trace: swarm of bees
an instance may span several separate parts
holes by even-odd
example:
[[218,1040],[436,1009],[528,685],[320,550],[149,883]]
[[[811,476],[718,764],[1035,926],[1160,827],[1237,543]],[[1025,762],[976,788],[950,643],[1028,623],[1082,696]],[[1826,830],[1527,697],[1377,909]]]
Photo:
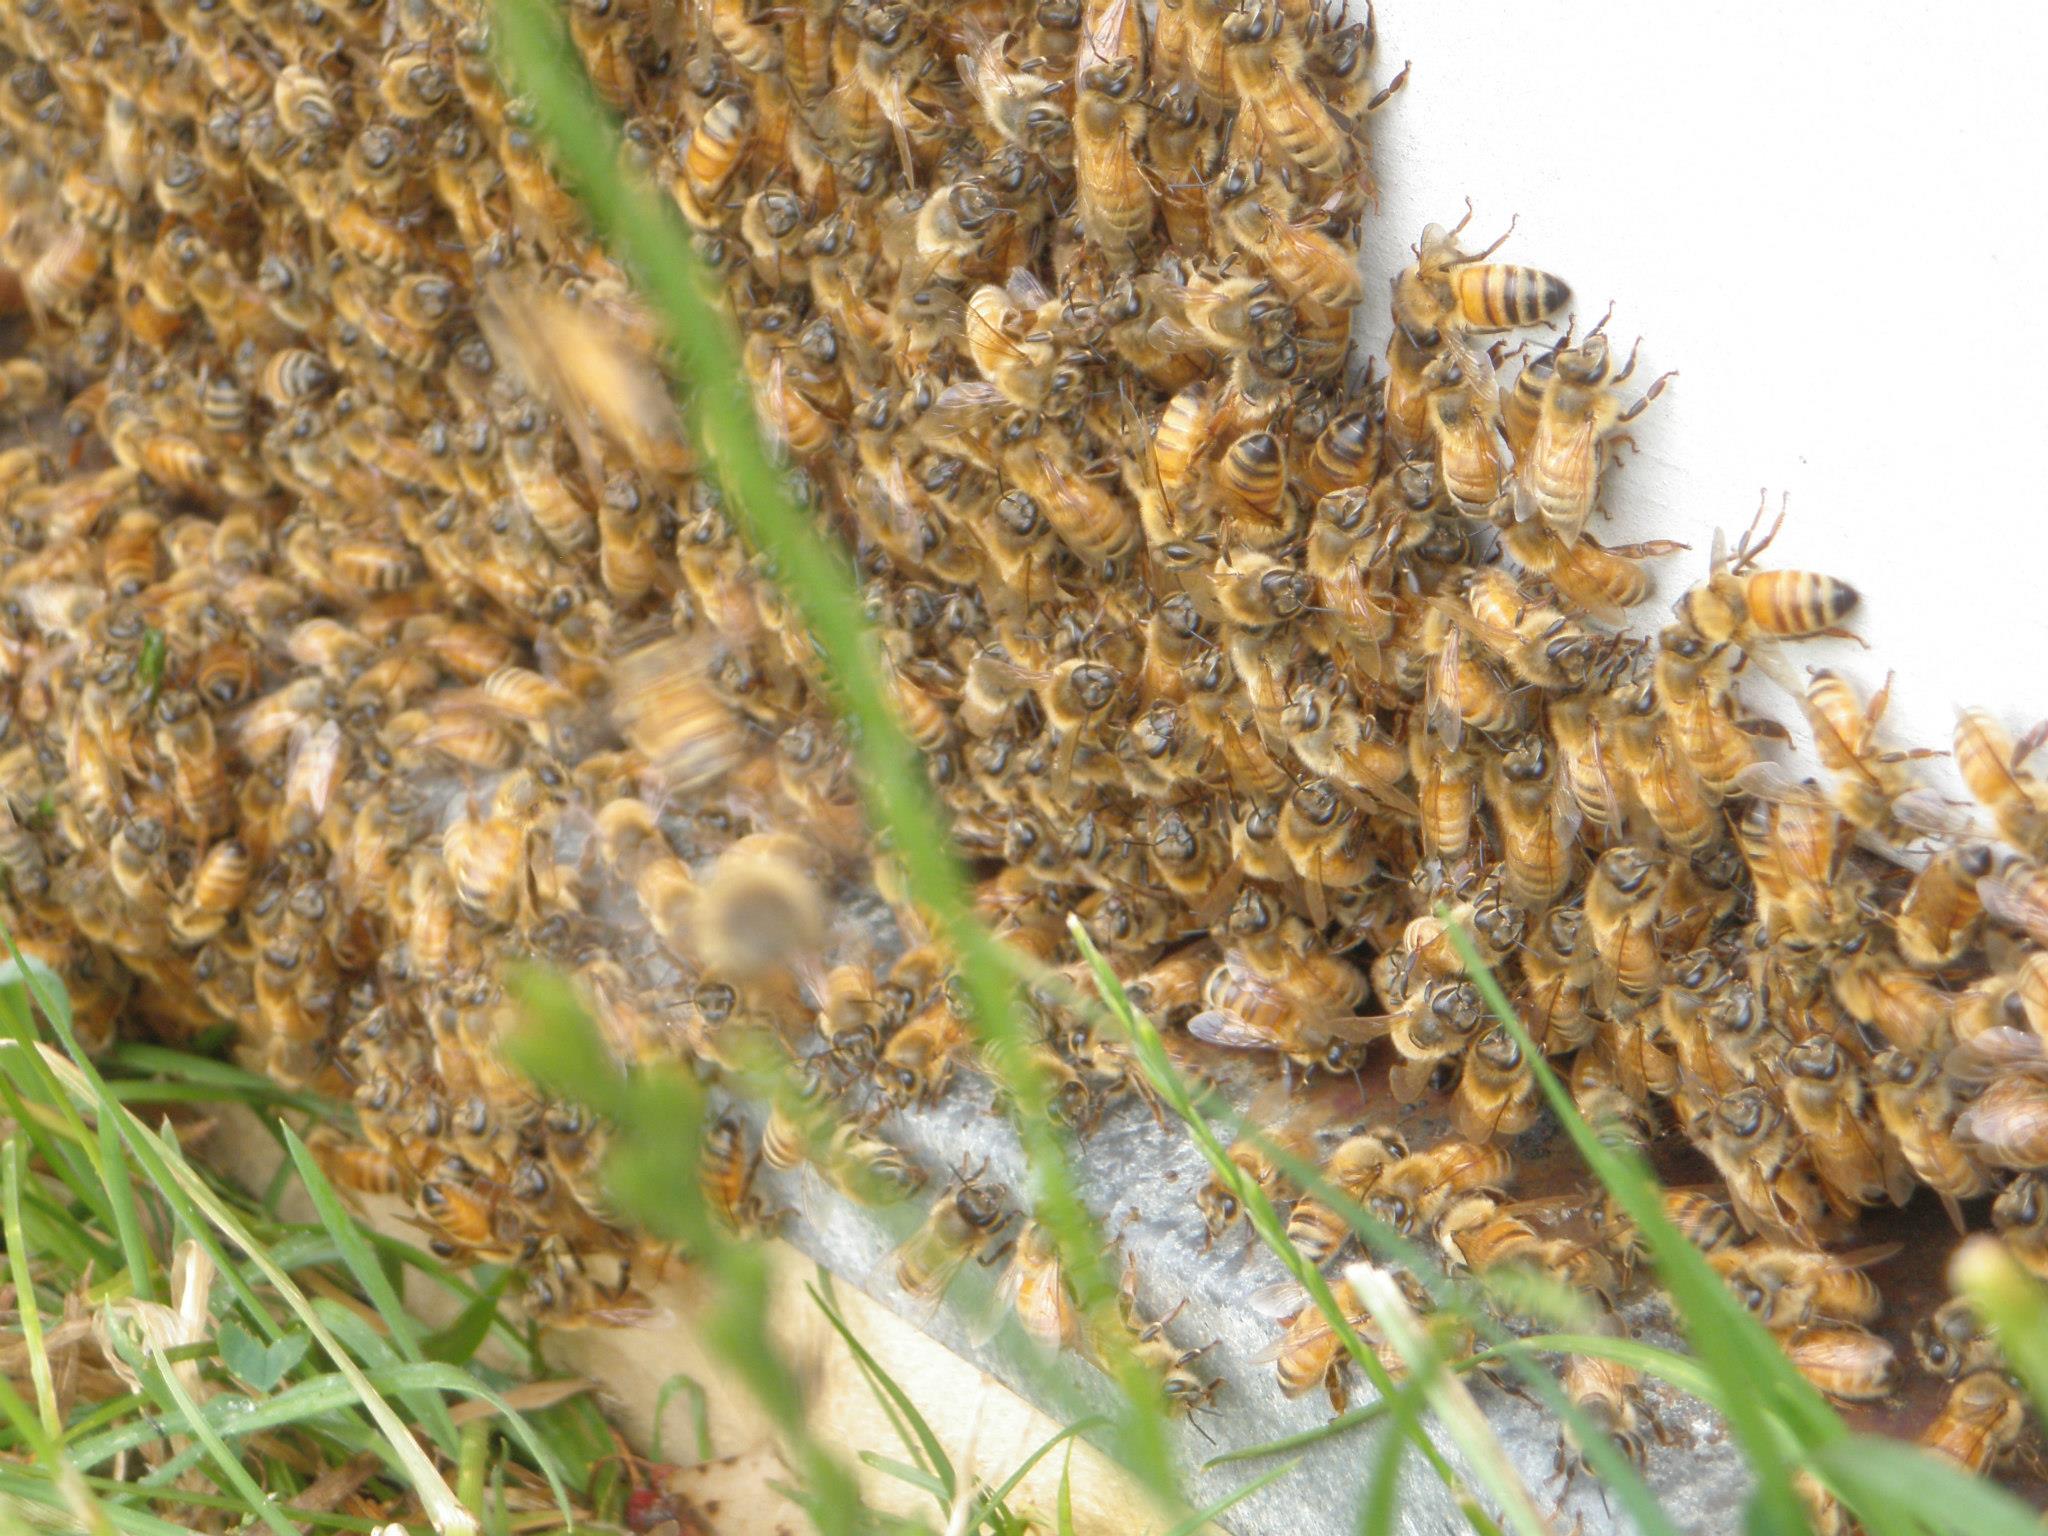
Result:
[[[1845,1402],[1883,1397],[1899,1375],[1857,1215],[1929,1186],[1962,1225],[1968,1204],[2048,1274],[2048,784],[1995,719],[1965,712],[1952,751],[1976,806],[1945,803],[1847,678],[1794,671],[1787,642],[1839,632],[1859,597],[1829,575],[1766,569],[1760,520],[1646,637],[1620,628],[1676,544],[1603,545],[1592,532],[1615,449],[1666,382],[1634,392],[1602,323],[1578,333],[1566,283],[1432,226],[1395,284],[1384,366],[1355,355],[1370,116],[1406,76],[1376,87],[1374,26],[1300,1],[977,0],[946,7],[895,0],[571,0],[569,34],[624,129],[626,168],[671,193],[742,329],[748,384],[802,503],[853,550],[901,714],[979,877],[981,913],[1026,955],[1079,981],[1063,920],[1077,912],[1141,1005],[1179,1037],[1297,1074],[1356,1074],[1390,1112],[1339,1137],[1285,1128],[1343,1190],[1467,1271],[1533,1265],[1610,1302],[1634,1273],[1625,1223],[1569,1235],[1514,1187],[1517,1139],[1543,1123],[1529,1062],[1462,972],[1437,906],[1473,932],[1586,1114],[1628,1140],[1679,1133],[1714,1164],[1720,1188],[1673,1194],[1673,1213],[1805,1372]],[[88,1041],[131,1019],[190,1038],[224,1026],[279,1080],[353,1098],[365,1140],[326,1149],[349,1182],[402,1195],[446,1255],[524,1264],[535,1311],[556,1322],[630,1320],[646,1254],[597,1186],[605,1126],[532,1090],[494,1048],[512,1021],[498,962],[533,955],[568,972],[622,1061],[692,1057],[716,1073],[784,1054],[794,1081],[759,1138],[722,1118],[703,1147],[701,1187],[738,1228],[775,1224],[751,1173],[807,1165],[855,1199],[904,1200],[932,1179],[884,1131],[976,1064],[953,969],[867,830],[814,648],[676,424],[655,321],[595,242],[493,61],[488,13],[472,0],[35,0],[0,14],[0,411],[11,432],[0,458],[0,851],[9,928],[65,981]],[[935,1295],[968,1257],[1012,1265],[1003,1290],[1042,1341],[1088,1350],[1042,1233],[1014,1234],[1008,1193],[961,1169],[895,1266],[906,1291]],[[1954,1387],[1927,1441],[1979,1472],[2011,1461],[2026,1421],[1994,1347],[1952,1306],[1922,1324],[1919,1359]],[[1022,993],[1061,1117],[1081,1133],[1144,1083],[1127,1055],[1052,987]],[[1640,1449],[1647,1426],[1632,1375],[1576,1361],[1566,1385],[1618,1442]],[[1311,1315],[1275,1343],[1281,1385],[1341,1392],[1342,1353]],[[1138,1306],[1129,1280],[1128,1338],[1189,1408],[1217,1388]],[[1803,783],[1775,764],[1763,685],[1791,690],[1827,774]],[[1289,1231],[1321,1263],[1349,1242],[1335,1211],[1299,1199]],[[1212,1242],[1242,1216],[1221,1184],[1197,1202]],[[1232,1154],[1277,1197],[1292,1194],[1270,1157]],[[858,891],[880,891],[896,930],[858,916]]]

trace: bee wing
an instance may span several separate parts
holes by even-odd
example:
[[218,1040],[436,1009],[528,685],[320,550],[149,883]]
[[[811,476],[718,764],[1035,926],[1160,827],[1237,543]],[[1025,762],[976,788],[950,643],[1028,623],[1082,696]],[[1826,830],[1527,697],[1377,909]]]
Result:
[[1896,796],[1891,803],[1892,814],[1905,826],[1930,835],[1957,840],[1992,835],[1975,813],[1970,802],[1954,801],[1929,788],[1916,788]]
[[329,720],[316,729],[303,720],[292,727],[286,778],[286,804],[293,806],[304,806],[316,817],[323,814],[340,769],[343,741],[339,723]]
[[1745,766],[1735,775],[1734,786],[1739,792],[1761,799],[1824,808],[1828,803],[1827,798],[1813,781],[1799,779],[1781,764],[1760,759]]
[[2015,882],[2001,872],[1978,879],[1977,891],[1986,913],[1996,921],[2025,933],[2037,943],[2048,944],[2048,910],[2034,893],[2031,883]]
[[2007,1026],[1997,1026],[1981,1032],[1949,1052],[1946,1064],[1950,1074],[1965,1082],[1994,1082],[2007,1073],[2048,1067],[2048,1044],[2030,1032]]
[[1142,20],[1135,0],[1091,0],[1085,11],[1079,50],[1076,60],[1076,79],[1091,66],[1112,64],[1125,59],[1136,60],[1142,53]]
[[1389,1081],[1398,1102],[1404,1105],[1413,1105],[1421,1100],[1438,1065],[1438,1059],[1414,1060],[1403,1058],[1390,1068]]
[[1035,317],[1053,302],[1054,296],[1038,276],[1026,268],[1014,268],[1005,280],[1004,291],[1014,307]]
[[1460,695],[1462,628],[1453,624],[1449,629],[1436,666],[1430,668],[1426,676],[1426,701],[1430,722],[1445,746],[1454,751],[1462,744],[1463,721],[1459,701]]
[[1386,1037],[1399,1015],[1392,1014],[1342,1016],[1318,1020],[1318,1026],[1321,1031],[1337,1038],[1361,1044],[1368,1044]]
[[1452,624],[1470,634],[1504,659],[1510,656],[1520,644],[1520,638],[1512,631],[1476,616],[1465,602],[1446,596],[1428,598],[1429,604],[1443,613]]
[[2048,1166],[2048,1087],[2025,1077],[2004,1079],[1994,1084],[1956,1118],[1952,1135],[1959,1146],[1976,1150],[1986,1160],[2003,1167],[2026,1168]]
[[[1298,1281],[1289,1278],[1260,1287],[1245,1299],[1252,1310],[1262,1316],[1281,1321],[1295,1317],[1311,1304],[1308,1294]],[[1263,1354],[1253,1358],[1258,1363],[1265,1363],[1276,1356]]]
[[1445,327],[1444,343],[1454,355],[1470,390],[1474,407],[1488,423],[1496,421],[1500,418],[1499,384],[1496,368],[1490,353],[1467,336],[1456,332],[1455,328]]
[[1214,1045],[1237,1049],[1277,1051],[1286,1049],[1293,1043],[1277,1032],[1250,1024],[1237,1014],[1224,1009],[1207,1009],[1189,1018],[1186,1028],[1191,1036]]

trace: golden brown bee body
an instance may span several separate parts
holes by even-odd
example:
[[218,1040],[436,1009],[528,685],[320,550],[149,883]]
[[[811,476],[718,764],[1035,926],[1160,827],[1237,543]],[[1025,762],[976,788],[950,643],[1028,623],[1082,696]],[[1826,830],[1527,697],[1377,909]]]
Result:
[[2017,1387],[1999,1370],[1978,1370],[1961,1378],[1952,1387],[1942,1409],[1921,1435],[1922,1448],[1973,1475],[1987,1475],[2019,1447],[2026,1428],[2026,1403]]
[[897,1285],[910,1297],[935,1306],[967,1260],[987,1261],[992,1255],[992,1244],[1013,1217],[1002,1189],[963,1173],[940,1195],[923,1225],[894,1253],[892,1267]]
[[1799,1329],[1781,1336],[1780,1343],[1796,1368],[1827,1396],[1841,1402],[1855,1403],[1883,1401],[1898,1388],[1898,1368],[1895,1348],[1886,1340],[1860,1327],[1825,1325]]

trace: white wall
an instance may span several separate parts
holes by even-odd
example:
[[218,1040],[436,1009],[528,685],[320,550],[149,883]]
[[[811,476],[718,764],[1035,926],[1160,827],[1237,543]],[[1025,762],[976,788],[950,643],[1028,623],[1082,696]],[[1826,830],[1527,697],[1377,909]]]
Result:
[[[1695,547],[1661,564],[1658,594],[1637,622],[1656,624],[1683,586],[1704,572],[1715,526],[1740,534],[1765,488],[1790,494],[1790,516],[1769,562],[1824,570],[1856,585],[1865,599],[1852,623],[1872,649],[1825,641],[1794,648],[1796,665],[1825,662],[1876,683],[1897,668],[1890,723],[1900,744],[1947,747],[1956,705],[1985,704],[2021,728],[2048,713],[2048,481],[2043,478],[2048,316],[2048,8],[2021,2],[1953,9],[1909,0],[1801,0],[1703,5],[1670,0],[1381,0],[1379,76],[1415,61],[1409,86],[1373,119],[1381,214],[1367,229],[1368,302],[1375,307],[1426,222],[1454,223],[1472,197],[1477,249],[1521,217],[1500,257],[1554,270],[1572,284],[1582,327],[1614,301],[1617,348],[1645,338],[1637,383],[1682,370],[1635,431],[1642,450],[1613,481],[1603,542],[1670,536]],[[1749,689],[1776,716],[1790,704],[1761,682]],[[1388,328],[1382,311],[1362,327],[1377,345]]]

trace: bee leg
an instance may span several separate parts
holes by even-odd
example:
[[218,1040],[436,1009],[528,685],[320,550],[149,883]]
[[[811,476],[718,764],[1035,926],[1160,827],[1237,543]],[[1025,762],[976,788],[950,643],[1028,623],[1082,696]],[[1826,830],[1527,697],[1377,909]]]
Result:
[[1673,370],[1658,377],[1651,385],[1644,395],[1631,406],[1625,410],[1619,419],[1619,424],[1625,425],[1640,416],[1661,393],[1669,380],[1678,376],[1677,371]]
[[1325,1383],[1326,1394],[1333,1414],[1341,1417],[1348,1407],[1348,1390],[1344,1380],[1342,1362],[1334,1361],[1326,1374]]
[[1376,111],[1407,85],[1412,65],[1412,61],[1404,61],[1403,67],[1391,82],[1367,102],[1363,115],[1368,115]]

